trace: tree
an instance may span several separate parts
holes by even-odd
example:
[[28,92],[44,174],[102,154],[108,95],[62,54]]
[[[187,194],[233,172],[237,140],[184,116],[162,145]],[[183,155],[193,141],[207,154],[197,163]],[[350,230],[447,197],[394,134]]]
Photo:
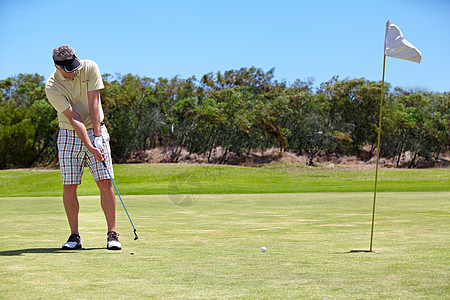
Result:
[[149,78],[142,78],[129,74],[122,76],[118,76],[118,79],[108,82],[104,77],[105,89],[101,92],[105,117],[111,136],[111,146],[113,155],[119,162],[124,161],[131,151],[140,150],[145,150],[148,136],[151,129],[158,128],[160,124],[160,116],[158,111],[154,107],[154,81]]
[[59,125],[56,111],[46,99],[41,99],[33,102],[33,103],[28,110],[27,117],[30,121],[35,131],[34,146],[36,153],[30,164],[32,165],[38,162],[45,163],[49,163],[54,162],[57,158],[57,137],[59,129]]
[[29,167],[39,162],[44,163],[48,163],[55,160],[56,154],[56,138],[58,130],[56,112],[46,100],[44,84],[44,78],[37,74],[21,74],[0,81],[2,118],[1,123],[2,138],[1,145],[5,158],[2,167]]
[[449,121],[450,112],[448,95],[440,95],[423,91],[415,92],[396,89],[397,96],[390,114],[386,116],[386,131],[381,148],[383,156],[392,158],[397,156],[397,165],[398,167],[401,155],[406,151],[410,151],[412,158],[409,167],[415,167],[419,156],[429,161],[433,157],[437,158],[439,154],[448,151],[450,146],[449,137]]
[[34,143],[35,132],[30,120],[26,118],[26,113],[25,108],[19,107],[10,101],[2,101],[0,104],[0,157],[3,157],[0,161],[0,169],[15,167],[29,167],[31,162],[35,156]]

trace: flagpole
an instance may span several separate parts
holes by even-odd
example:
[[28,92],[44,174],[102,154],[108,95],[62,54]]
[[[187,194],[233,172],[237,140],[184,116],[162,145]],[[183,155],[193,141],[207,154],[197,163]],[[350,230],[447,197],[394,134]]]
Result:
[[371,231],[370,248],[370,252],[374,251],[373,250],[373,235],[374,231],[375,211],[376,201],[377,185],[378,169],[379,165],[380,147],[381,132],[382,116],[383,105],[384,95],[384,87],[385,69],[386,55],[384,55],[383,62],[383,67],[382,82],[381,93],[380,110],[379,117],[378,134],[377,151],[376,170],[375,175],[374,194],[373,203],[372,218]]

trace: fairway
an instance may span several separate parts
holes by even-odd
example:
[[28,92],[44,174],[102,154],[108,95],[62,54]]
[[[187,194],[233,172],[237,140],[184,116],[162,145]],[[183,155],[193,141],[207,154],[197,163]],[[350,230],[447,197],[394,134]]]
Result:
[[[68,237],[68,227],[60,197],[30,197],[0,198],[0,277],[0,299],[54,299],[72,295],[78,299],[104,299],[108,298],[133,299],[151,298],[178,299],[238,298],[251,299],[271,298],[344,299],[406,299],[417,298],[444,299],[449,297],[449,230],[450,192],[413,193],[401,192],[378,193],[374,243],[375,253],[361,252],[369,248],[372,193],[309,193],[245,194],[129,195],[123,197],[138,232],[139,240],[133,241],[132,229],[122,208],[118,202],[118,229],[123,247],[123,251],[111,252],[106,250],[105,222],[97,196],[80,196],[80,230],[84,250],[63,252],[58,248]],[[184,205],[176,205],[176,200],[183,200]],[[261,252],[261,246],[267,247],[267,252]]]
[[[268,165],[258,168],[217,165],[177,164],[136,164],[134,165],[114,165],[115,181],[121,195],[165,195],[174,193],[185,194],[199,193],[204,194],[239,194],[338,192],[373,192],[375,167],[371,170],[344,169],[340,168],[332,169],[321,167],[309,167],[301,165]],[[11,197],[62,196],[61,175],[59,169],[33,169],[31,170],[0,170],[0,197]],[[446,169],[381,169],[378,176],[378,192],[425,192],[450,191],[450,171]],[[84,169],[83,181],[78,190],[79,195],[86,196],[98,195],[98,189],[88,169]]]

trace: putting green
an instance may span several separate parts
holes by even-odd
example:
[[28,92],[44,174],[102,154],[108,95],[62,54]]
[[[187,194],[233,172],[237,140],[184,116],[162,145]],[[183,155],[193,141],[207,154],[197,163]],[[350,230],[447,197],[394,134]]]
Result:
[[[60,298],[69,295],[82,299],[115,298],[123,299],[138,298],[310,298],[318,299],[379,298],[424,298],[443,299],[449,296],[449,231],[450,192],[378,193],[374,243],[374,253],[361,252],[369,248],[372,193],[238,194],[202,194],[138,196],[123,196],[125,203],[139,234],[139,240],[133,241],[132,228],[122,208],[118,202],[118,229],[124,250],[115,252],[107,251],[105,223],[97,196],[80,197],[80,228],[84,250],[67,252],[58,250],[69,234],[61,199],[57,197],[32,197],[0,198],[0,296],[5,299]],[[266,252],[261,252],[261,246],[268,248]],[[181,199],[183,205],[175,204]]]

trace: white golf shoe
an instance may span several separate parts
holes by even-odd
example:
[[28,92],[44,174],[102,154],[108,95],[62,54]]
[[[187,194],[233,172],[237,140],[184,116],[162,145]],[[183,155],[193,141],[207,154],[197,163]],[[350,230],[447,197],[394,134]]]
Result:
[[82,247],[81,243],[81,239],[79,235],[77,234],[71,234],[69,237],[67,242],[62,245],[62,249],[67,250],[74,250],[81,249]]
[[120,243],[118,239],[118,235],[115,231],[111,231],[107,233],[107,249],[110,250],[121,250],[122,248]]

